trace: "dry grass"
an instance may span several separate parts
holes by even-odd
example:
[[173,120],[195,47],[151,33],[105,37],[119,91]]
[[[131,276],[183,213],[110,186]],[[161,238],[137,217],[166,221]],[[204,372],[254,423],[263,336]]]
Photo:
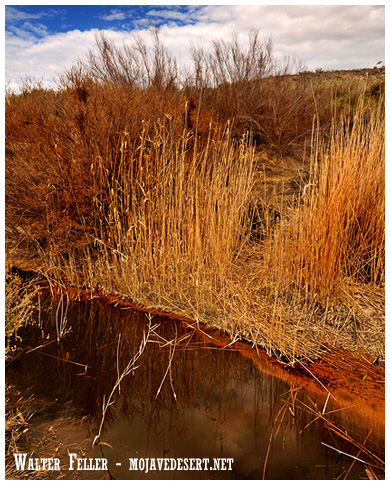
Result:
[[[28,400],[23,402],[18,402],[16,406],[11,406],[8,410],[9,399],[6,399],[5,434],[5,478],[8,480],[38,480],[44,478],[45,472],[34,471],[30,470],[17,470],[16,468],[13,454],[27,452],[30,447],[30,428],[29,421],[32,415],[28,410]],[[6,396],[12,392],[6,386]]]
[[282,246],[285,253],[283,271],[286,276],[290,275],[295,284],[299,285],[308,294],[317,294],[323,301],[331,295],[338,296],[346,276],[358,281],[382,284],[384,277],[384,216],[385,212],[384,143],[383,103],[377,109],[367,115],[363,111],[363,107],[359,106],[352,119],[336,127],[330,145],[316,147],[312,179],[308,185],[312,193],[307,207],[302,207],[296,214],[291,224],[276,233],[275,238],[282,238]]
[[5,272],[5,336],[9,339],[12,335],[15,336],[19,327],[28,323],[31,319],[34,308],[34,301],[38,288],[34,283],[34,281],[24,282],[21,276],[11,269],[10,265],[7,262]]
[[264,253],[265,274],[271,278],[272,286],[280,302],[278,306],[299,315],[302,308],[305,327],[311,325],[314,337],[323,343],[330,342],[351,347],[360,339],[363,348],[369,343],[369,335],[376,335],[377,349],[368,344],[369,350],[384,357],[384,301],[383,296],[384,274],[384,216],[385,212],[384,147],[384,105],[380,104],[368,114],[361,104],[351,119],[334,127],[334,133],[329,145],[318,141],[315,147],[311,179],[306,187],[311,191],[306,202],[302,199],[296,209],[290,210],[290,217],[277,228],[265,244]]
[[189,145],[191,139],[186,131],[175,145],[166,121],[150,136],[146,124],[138,143],[133,143],[124,135],[116,179],[112,178],[98,159],[93,167],[96,189],[103,187],[110,197],[95,200],[96,237],[94,250],[89,249],[84,258],[77,255],[55,265],[64,269],[69,282],[78,286],[101,287],[107,292],[119,293],[147,306],[168,309],[185,316],[223,328],[235,337],[248,339],[282,360],[293,362],[304,357],[313,359],[331,348],[344,347],[353,350],[363,349],[375,357],[384,358],[384,301],[381,295],[384,273],[384,166],[382,111],[380,107],[368,117],[362,110],[356,111],[348,132],[343,122],[329,146],[318,143],[314,149],[310,194],[292,207],[280,206],[280,213],[290,216],[278,222],[264,219],[265,237],[259,241],[250,239],[252,189],[254,180],[253,151],[245,138],[235,149],[227,129],[223,132],[210,131],[208,142],[202,150]]
[[146,124],[139,139],[134,143],[125,134],[122,141],[120,161],[115,179],[105,170],[105,166],[99,158],[93,168],[94,182],[108,197],[96,198],[94,208],[96,224],[96,236],[93,252],[88,252],[81,264],[70,258],[68,275],[73,284],[86,284],[93,287],[101,286],[107,291],[120,293],[144,304],[182,311],[198,321],[208,319],[207,314],[217,316],[223,310],[216,301],[233,266],[234,261],[248,236],[247,209],[253,178],[252,164],[253,151],[244,136],[239,147],[235,147],[229,135],[229,129],[218,131],[210,130],[208,141],[203,148],[198,148],[191,134],[185,131],[178,140],[172,137],[168,121],[164,121],[151,135]]
[[[180,88],[175,63],[159,42],[158,32],[154,32],[155,57],[140,40],[123,51],[116,49],[102,36],[98,42],[98,52],[63,74],[58,93],[27,86],[20,96],[8,96],[6,106],[6,221],[7,243],[12,259],[30,260],[50,277],[67,280],[76,286],[95,288],[125,296],[149,307],[161,308],[226,329],[233,337],[248,339],[285,361],[292,362],[304,357],[313,359],[332,346],[366,350],[374,357],[384,357],[384,112],[382,91],[361,80],[330,80],[314,75],[263,77],[277,72],[272,59],[272,45],[252,34],[248,49],[232,59],[239,46],[233,41],[216,43],[209,54],[194,50],[195,76]],[[299,160],[306,173],[293,197],[276,192],[281,183],[267,180],[266,168],[257,166],[253,140],[272,156]],[[261,227],[257,235],[252,231],[256,224]],[[257,66],[254,71],[242,69],[246,66]],[[275,180],[280,176],[274,163]]]

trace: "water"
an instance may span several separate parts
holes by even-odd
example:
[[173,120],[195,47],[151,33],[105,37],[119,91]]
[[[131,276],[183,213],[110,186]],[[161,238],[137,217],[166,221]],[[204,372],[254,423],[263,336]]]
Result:
[[[262,355],[257,357],[249,348],[250,359],[243,355],[242,346],[226,346],[228,341],[224,335],[210,331],[211,338],[187,324],[154,316],[150,322],[147,315],[95,299],[83,302],[68,302],[63,299],[62,303],[48,301],[41,305],[40,325],[31,326],[21,333],[22,341],[32,347],[41,347],[14,360],[7,366],[6,381],[25,396],[33,396],[32,405],[37,410],[30,421],[32,429],[41,437],[49,435],[61,460],[61,478],[107,479],[262,479],[321,479],[352,478],[366,477],[364,464],[357,461],[349,471],[353,460],[325,446],[321,441],[356,457],[357,450],[330,432],[319,419],[309,425],[314,416],[304,406],[323,408],[326,395],[310,392],[295,375],[286,381],[283,371]],[[102,421],[102,408],[111,392],[118,377],[138,350],[148,331],[148,324],[155,327],[133,371],[122,380],[104,419],[99,446],[91,446]],[[69,470],[69,453],[77,453],[79,457],[107,458],[108,470]],[[366,420],[363,427],[356,424],[355,413],[339,412],[342,426],[362,441],[375,424]],[[158,470],[158,459],[175,459],[159,462],[165,466],[178,468],[178,458],[183,458],[182,468],[197,464],[187,459],[197,458],[208,464],[208,469],[180,470]],[[369,436],[378,453],[383,453],[383,440],[373,434]],[[130,459],[138,459],[137,465],[144,470],[130,470]],[[38,456],[46,456],[44,448],[35,451]],[[232,461],[213,462],[221,457]],[[64,335],[57,341],[60,329]]]

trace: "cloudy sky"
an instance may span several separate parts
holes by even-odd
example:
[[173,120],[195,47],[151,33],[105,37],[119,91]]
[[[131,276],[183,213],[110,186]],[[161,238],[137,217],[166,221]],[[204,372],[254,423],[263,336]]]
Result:
[[5,8],[5,81],[11,89],[16,89],[20,80],[31,76],[50,84],[62,71],[94,46],[96,29],[104,30],[109,38],[119,46],[131,41],[132,34],[139,33],[143,35],[152,24],[161,25],[161,36],[166,47],[183,63],[187,60],[191,44],[207,46],[213,38],[228,38],[234,29],[244,41],[250,29],[256,29],[264,36],[272,35],[274,43],[274,55],[281,60],[286,54],[300,58],[308,69],[346,69],[372,67],[379,61],[385,61],[385,9],[383,5],[311,5],[301,6],[287,5],[281,6],[259,5],[170,5],[166,6],[152,5],[14,5],[8,2]]

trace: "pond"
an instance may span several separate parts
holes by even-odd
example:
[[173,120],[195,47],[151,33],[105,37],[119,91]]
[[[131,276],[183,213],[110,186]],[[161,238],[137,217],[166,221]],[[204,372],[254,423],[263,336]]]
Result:
[[[59,479],[103,479],[306,479],[367,478],[364,461],[368,459],[351,444],[330,431],[323,419],[318,419],[318,410],[345,408],[317,385],[316,390],[297,374],[285,371],[260,351],[256,352],[247,344],[229,345],[229,340],[223,333],[186,322],[140,312],[128,307],[107,302],[100,298],[72,300],[62,298],[42,300],[36,322],[19,333],[23,343],[36,350],[22,352],[6,366],[6,383],[25,399],[30,399],[33,412],[29,423],[41,443],[51,441],[60,465]],[[366,441],[379,457],[384,454],[384,439],[374,416],[360,420],[357,410],[343,410],[328,415],[336,419],[337,425],[361,442]],[[139,357],[117,386],[104,416],[103,411],[116,382],[138,351]],[[45,457],[45,448],[41,446],[30,456]],[[77,470],[76,456],[84,459]]]

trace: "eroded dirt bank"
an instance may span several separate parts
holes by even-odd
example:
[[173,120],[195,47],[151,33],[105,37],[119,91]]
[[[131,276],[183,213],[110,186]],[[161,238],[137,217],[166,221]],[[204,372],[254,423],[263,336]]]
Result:
[[[77,288],[67,286],[59,289],[69,295],[70,299],[76,299],[80,301],[91,299],[99,299],[102,303],[135,310],[175,321],[178,325],[190,327],[203,339],[205,346],[211,343],[224,350],[238,352],[246,358],[251,360],[261,372],[278,378],[290,384],[291,388],[303,388],[315,397],[316,403],[314,411],[321,413],[331,412],[336,419],[338,414],[342,420],[347,416],[349,420],[359,426],[363,422],[365,426],[370,425],[379,439],[384,439],[385,431],[385,367],[370,361],[370,357],[362,353],[352,355],[341,349],[330,347],[317,361],[311,362],[305,360],[289,365],[277,360],[274,356],[269,356],[264,349],[254,347],[250,342],[240,341],[233,341],[228,334],[218,329],[192,321],[182,316],[166,311],[146,308],[136,303],[119,297],[115,295],[106,295],[99,291],[81,290]],[[320,402],[325,406],[319,410]]]

